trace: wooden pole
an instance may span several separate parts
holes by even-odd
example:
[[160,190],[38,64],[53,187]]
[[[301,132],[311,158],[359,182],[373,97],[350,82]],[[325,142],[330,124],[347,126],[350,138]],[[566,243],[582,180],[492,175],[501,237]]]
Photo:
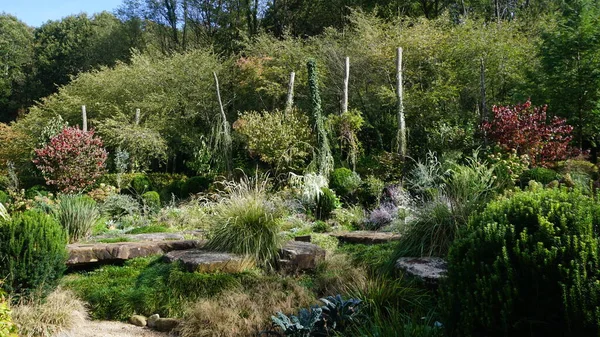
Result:
[[140,121],[140,116],[141,112],[139,108],[137,110],[136,108],[135,115],[135,125],[139,125]]
[[291,72],[290,77],[288,88],[288,91],[286,103],[285,113],[288,114],[292,111],[293,105],[294,88],[295,76],[295,72]]
[[218,101],[223,125],[223,129],[225,140],[225,152],[227,173],[231,173],[231,165],[229,155],[229,149],[231,141],[229,133],[229,127],[224,109],[222,102],[219,85],[218,78],[216,72],[213,72],[215,82]]
[[350,58],[346,56],[345,61],[345,68],[344,85],[343,92],[342,109],[342,113],[346,113],[348,110],[348,89],[349,85],[350,67]]
[[398,47],[397,52],[397,98],[398,102],[397,111],[398,124],[397,147],[398,153],[404,161],[406,157],[407,153],[407,145],[406,132],[404,111],[403,98],[403,80],[402,59],[403,49]]
[[88,128],[87,123],[87,119],[86,106],[84,105],[82,105],[82,130],[85,132],[87,132]]

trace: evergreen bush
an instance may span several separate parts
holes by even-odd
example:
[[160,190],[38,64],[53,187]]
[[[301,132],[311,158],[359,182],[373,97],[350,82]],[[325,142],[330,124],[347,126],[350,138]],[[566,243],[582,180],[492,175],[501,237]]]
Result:
[[152,185],[148,177],[144,174],[138,174],[133,177],[131,181],[130,186],[137,194],[142,194],[148,191],[149,191],[153,190]]
[[537,167],[526,171],[522,173],[520,180],[522,186],[528,186],[529,181],[533,180],[537,182],[541,183],[545,185],[555,180],[558,180],[562,177],[557,172],[551,169],[546,168],[542,167]]
[[212,181],[208,177],[200,176],[196,176],[194,177],[188,178],[185,182],[182,187],[182,193],[185,198],[192,194],[196,194],[205,191],[209,188]]
[[454,243],[449,253],[447,279],[442,288],[446,316],[445,325],[450,336],[593,336],[599,334],[600,312],[600,266],[597,233],[595,232],[600,224],[600,207],[590,198],[577,191],[570,192],[566,189],[543,189],[515,193],[512,197],[507,197],[490,203],[482,213],[470,221],[468,228],[470,234]]
[[67,239],[66,234],[56,220],[50,216],[36,211],[25,211],[27,212],[13,214],[11,219],[7,221],[0,220],[0,279],[5,281],[0,286],[12,296],[28,295],[39,290],[43,294],[54,288],[65,269],[65,262],[67,257],[66,246]]
[[333,211],[341,206],[341,203],[335,192],[328,188],[325,187],[321,189],[322,193],[316,203],[314,211],[315,215],[318,219],[323,220],[328,219]]
[[359,175],[347,168],[337,168],[330,174],[329,185],[340,197],[345,198],[355,193],[363,183]]
[[144,202],[145,207],[146,207],[149,212],[154,213],[159,211],[161,207],[160,195],[157,192],[153,191],[148,191],[142,195],[142,199]]

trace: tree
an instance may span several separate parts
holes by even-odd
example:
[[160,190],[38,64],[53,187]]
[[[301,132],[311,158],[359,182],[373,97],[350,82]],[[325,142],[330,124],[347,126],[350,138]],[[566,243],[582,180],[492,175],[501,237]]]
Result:
[[556,29],[547,30],[543,35],[543,42],[541,46],[541,61],[545,77],[545,96],[551,108],[558,115],[566,118],[575,127],[576,141],[580,148],[589,145],[595,148],[600,135],[600,110],[598,106],[600,95],[600,7],[595,0],[577,0],[563,3],[561,12]]
[[27,73],[31,71],[33,39],[33,33],[32,29],[12,15],[4,14],[0,14],[0,121],[6,122],[15,118],[18,110],[22,110],[31,102],[31,98],[27,95],[27,82],[28,78]]

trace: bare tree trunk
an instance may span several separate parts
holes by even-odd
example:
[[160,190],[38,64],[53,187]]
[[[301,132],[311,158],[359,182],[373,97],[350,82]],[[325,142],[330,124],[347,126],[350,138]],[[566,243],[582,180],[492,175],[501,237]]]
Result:
[[[480,124],[487,121],[488,117],[486,105],[486,98],[485,75],[485,65],[483,57],[480,60],[480,83],[481,95],[480,118]],[[484,136],[484,144],[487,144],[487,136],[484,130],[483,138]]]
[[88,128],[87,123],[87,119],[86,106],[84,105],[82,105],[82,130],[85,132],[87,132]]
[[221,115],[223,132],[224,132],[224,151],[226,166],[228,174],[232,173],[231,172],[230,153],[231,139],[229,133],[229,127],[224,109],[222,102],[219,85],[218,78],[216,72],[213,72],[215,82],[218,101]]
[[139,125],[140,121],[140,115],[141,113],[139,107],[137,110],[136,108],[135,115],[135,125]]
[[291,72],[290,77],[288,88],[288,91],[286,103],[285,113],[288,114],[292,111],[293,105],[294,92],[295,72]]
[[345,68],[344,85],[343,92],[342,109],[342,113],[346,113],[348,110],[348,88],[349,84],[350,66],[350,61],[349,57],[345,57]]
[[398,118],[397,150],[403,160],[406,158],[407,152],[407,142],[405,122],[403,99],[403,84],[402,61],[402,57],[403,49],[398,47],[397,52],[397,94],[398,104],[397,108]]

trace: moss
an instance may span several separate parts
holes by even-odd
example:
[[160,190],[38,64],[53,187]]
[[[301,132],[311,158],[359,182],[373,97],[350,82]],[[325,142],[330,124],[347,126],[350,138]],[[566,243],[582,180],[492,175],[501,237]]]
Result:
[[169,228],[162,225],[147,225],[149,226],[144,226],[135,228],[127,232],[127,234],[138,234],[157,233],[163,233],[168,232],[171,230]]

